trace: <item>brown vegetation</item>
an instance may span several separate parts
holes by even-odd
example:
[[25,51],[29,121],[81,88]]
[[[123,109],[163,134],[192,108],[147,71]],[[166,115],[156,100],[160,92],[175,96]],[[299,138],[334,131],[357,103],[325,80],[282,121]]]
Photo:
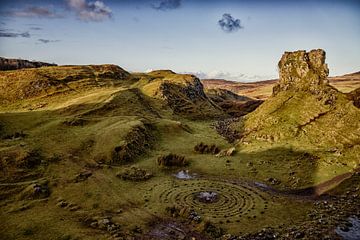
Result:
[[211,154],[215,155],[219,153],[222,150],[219,147],[214,144],[210,145],[205,144],[202,142],[201,142],[194,147],[194,151],[201,154]]
[[178,166],[184,166],[188,165],[188,161],[186,160],[184,156],[180,156],[175,154],[170,153],[172,154],[165,155],[158,157],[157,162],[159,166],[167,167]]
[[128,168],[118,173],[117,176],[118,177],[124,180],[135,181],[142,181],[150,179],[153,175],[145,170],[145,169],[138,168],[133,166],[134,167]]

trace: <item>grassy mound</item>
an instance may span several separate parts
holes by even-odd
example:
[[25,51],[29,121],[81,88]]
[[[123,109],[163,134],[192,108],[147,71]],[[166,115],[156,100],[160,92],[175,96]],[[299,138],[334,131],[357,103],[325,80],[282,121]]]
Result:
[[[201,240],[204,233],[210,239],[229,233],[236,235],[258,231],[266,226],[280,226],[284,229],[304,221],[312,206],[310,202],[296,201],[261,190],[272,183],[274,188],[305,188],[350,170],[359,158],[357,141],[358,125],[358,110],[348,97],[321,83],[311,91],[294,88],[282,89],[257,109],[237,122],[237,118],[228,118],[231,112],[220,104],[226,102],[238,104],[248,100],[223,90],[213,91],[207,95],[198,79],[191,75],[180,75],[168,70],[130,74],[115,66],[103,65],[99,66],[64,66],[1,72],[0,84],[7,90],[0,92],[4,104],[0,105],[0,238],[9,239],[139,239],[172,235],[196,237]],[[243,144],[235,146],[226,141],[218,132],[235,137],[243,136]],[[173,206],[183,211],[179,216],[169,215],[166,209]],[[210,195],[219,196],[212,202],[205,202],[197,197]],[[191,173],[191,178],[177,178],[180,172]],[[37,88],[37,79],[47,83]],[[321,166],[321,177],[315,177]],[[234,113],[242,110],[230,107]],[[34,87],[40,91],[26,91]],[[346,162],[338,159],[353,160]]]
[[[290,53],[285,53],[279,64],[281,78],[279,84],[274,87],[273,95],[269,98],[258,108],[238,121],[230,124],[230,128],[237,132],[240,139],[239,147],[245,149],[254,149],[255,145],[269,150],[279,146],[286,149],[305,152],[321,157],[314,159],[307,159],[298,162],[297,166],[292,169],[297,173],[299,169],[303,169],[303,165],[307,167],[310,174],[305,178],[311,182],[308,186],[329,179],[359,166],[360,146],[360,111],[349,99],[347,95],[338,91],[327,83],[326,79],[328,71],[325,62],[325,53],[321,50],[314,50],[308,53],[301,51]],[[277,156],[271,161],[279,161]],[[306,166],[311,162],[313,166]]]
[[21,100],[49,96],[56,94],[74,91],[82,91],[94,87],[98,87],[119,85],[123,80],[129,78],[130,74],[116,65],[91,65],[89,66],[61,66],[45,67],[33,69],[25,69],[9,71],[0,71],[0,87],[3,89],[0,93],[0,101],[2,104],[6,104]]
[[138,87],[142,90],[144,94],[161,100],[165,102],[165,104],[171,108],[174,114],[185,116],[192,118],[202,118],[219,116],[223,114],[220,107],[216,105],[213,101],[208,98],[204,91],[203,85],[198,78],[193,75],[184,74],[186,75],[177,74],[167,70],[163,71],[154,71],[142,76],[137,84]]

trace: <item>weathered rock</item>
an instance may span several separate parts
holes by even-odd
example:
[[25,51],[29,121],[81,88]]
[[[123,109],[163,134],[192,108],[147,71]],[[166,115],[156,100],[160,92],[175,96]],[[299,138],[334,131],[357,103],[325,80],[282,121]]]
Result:
[[357,106],[355,107],[360,108],[360,88],[358,88],[352,91],[348,94],[349,98],[353,101],[354,106]]
[[86,170],[76,175],[74,181],[76,182],[80,182],[84,181],[90,177],[91,175],[92,177],[92,173],[93,172],[89,171]]
[[151,124],[144,123],[135,127],[129,132],[125,138],[125,144],[121,145],[115,147],[111,154],[111,164],[122,164],[131,162],[133,159],[142,154],[151,146],[153,138],[152,129],[153,128]]
[[133,167],[126,169],[123,171],[118,173],[117,176],[118,177],[124,180],[137,181],[143,181],[148,179],[152,177],[153,175],[145,170],[136,167]]
[[20,59],[9,59],[0,57],[0,70],[13,70],[25,68],[37,68],[45,66],[56,66],[58,65],[51,63],[53,64],[43,62],[31,61]]
[[19,195],[19,199],[23,200],[24,199],[36,199],[45,198],[49,196],[50,195],[50,191],[47,185],[47,183],[42,184],[38,184],[34,183],[35,184],[31,184],[22,191]]
[[268,180],[266,181],[273,185],[278,185],[282,182],[281,181],[275,178],[270,177],[270,178],[265,179]]
[[325,58],[326,54],[324,50],[320,49],[312,50],[309,52],[304,51],[286,52],[283,55],[278,65],[280,78],[279,82],[273,89],[273,95],[277,95],[281,91],[287,90],[304,91],[308,91],[314,93],[319,93],[324,86],[328,86],[328,82],[327,77],[329,73],[328,67],[325,62]]
[[236,148],[234,147],[230,147],[232,148],[222,150],[221,152],[216,155],[217,157],[232,156],[235,154],[236,150]]
[[212,203],[216,202],[219,198],[219,194],[217,192],[209,191],[204,191],[206,192],[202,192],[196,193],[193,198],[201,202],[206,203]]
[[162,99],[167,106],[171,108],[174,114],[181,115],[192,118],[215,117],[220,117],[224,114],[220,107],[213,102],[204,92],[204,88],[200,80],[196,76],[188,74],[176,74],[170,71],[155,71],[148,73],[148,76],[154,78],[146,85],[144,87],[150,96]]

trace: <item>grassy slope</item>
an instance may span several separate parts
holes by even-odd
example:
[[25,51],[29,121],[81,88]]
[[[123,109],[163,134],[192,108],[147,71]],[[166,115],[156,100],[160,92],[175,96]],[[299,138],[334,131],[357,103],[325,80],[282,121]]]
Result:
[[[347,172],[358,167],[359,163],[360,150],[359,146],[360,132],[360,110],[353,105],[342,93],[336,93],[337,99],[333,104],[325,104],[326,98],[321,99],[317,96],[302,92],[298,92],[284,91],[266,101],[256,110],[248,115],[240,122],[233,124],[233,128],[240,130],[244,135],[243,142],[251,144],[238,143],[246,149],[253,149],[254,146],[262,146],[270,151],[280,145],[284,147],[285,151],[294,150],[309,153],[302,161],[298,161],[295,171],[302,169],[303,173],[302,180],[307,179],[301,186],[310,186],[327,180],[341,173]],[[285,164],[287,170],[295,168],[289,164]],[[279,176],[283,181],[287,181],[287,175]],[[286,154],[279,152],[279,156]]]
[[[96,69],[85,67],[73,67],[43,68],[35,70],[50,75],[55,73],[57,81],[63,82],[67,75],[83,76],[77,81],[73,81],[70,89],[64,88],[28,95],[28,98],[18,99],[17,88],[24,85],[10,86],[13,101],[1,105],[0,121],[2,128],[0,133],[2,137],[19,131],[27,134],[24,138],[4,139],[0,140],[0,152],[7,152],[10,147],[29,151],[40,148],[42,164],[32,169],[21,169],[20,176],[27,172],[38,173],[25,179],[12,179],[13,175],[2,175],[1,184],[17,181],[16,187],[1,187],[2,194],[8,196],[0,201],[1,235],[5,239],[71,239],[76,238],[99,239],[108,239],[109,236],[102,231],[90,228],[83,223],[86,218],[113,215],[113,219],[122,226],[123,231],[131,231],[137,225],[145,231],[149,229],[147,224],[153,221],[155,217],[163,217],[165,206],[160,204],[157,198],[146,204],[152,206],[151,212],[146,206],[144,196],[154,184],[164,188],[161,184],[167,181],[175,181],[172,175],[177,170],[165,171],[156,165],[157,157],[164,154],[173,153],[185,156],[190,161],[189,170],[209,178],[256,180],[265,182],[267,178],[272,177],[282,180],[280,187],[298,187],[307,186],[333,175],[324,176],[314,182],[312,173],[307,170],[314,167],[310,161],[299,165],[299,160],[304,160],[303,153],[309,151],[331,162],[330,156],[314,145],[288,142],[257,142],[253,144],[239,146],[237,155],[231,157],[219,158],[212,155],[201,155],[193,152],[193,147],[198,143],[216,144],[223,149],[231,147],[210,125],[215,121],[207,117],[202,120],[191,120],[184,114],[176,115],[159,94],[159,86],[165,81],[171,82],[178,87],[191,80],[190,76],[175,75],[170,72],[155,72],[148,74],[125,75],[120,81],[118,76],[96,77]],[[299,203],[278,197],[267,196],[270,202],[267,214],[261,218],[242,221],[241,227],[235,223],[223,224],[219,225],[232,233],[256,231],[264,227],[291,223],[294,218],[301,222],[310,204],[301,202],[301,208],[297,207]],[[125,165],[99,165],[96,161],[103,158],[110,159],[113,148],[127,141],[126,136],[137,126],[143,126],[145,122],[152,126],[151,141],[145,148],[144,153]],[[51,192],[50,198],[43,200],[18,200],[19,193],[30,184],[24,180],[48,181]],[[146,169],[154,174],[153,178],[145,182],[127,182],[116,177],[116,173],[130,165],[134,165]],[[216,116],[220,111],[205,99],[200,99],[195,104],[186,96],[174,91],[177,97],[183,99],[191,109],[190,114],[201,108],[203,116]],[[17,72],[1,73],[0,80],[1,85],[10,78],[5,74],[15,75],[19,79],[18,84],[26,83],[25,71],[33,71],[27,69]],[[58,197],[79,206],[80,210],[74,212],[56,206]],[[85,181],[74,183],[75,176],[83,170],[91,170],[93,175]],[[341,172],[351,170],[352,164],[348,166],[336,165],[334,171]],[[318,107],[309,100],[310,111]],[[292,110],[290,106],[281,113],[287,114]],[[296,174],[289,176],[289,169],[294,169]],[[285,127],[291,129],[292,118]],[[349,105],[346,111],[354,112]],[[343,159],[350,156],[348,151]],[[331,168],[329,163],[326,170]]]

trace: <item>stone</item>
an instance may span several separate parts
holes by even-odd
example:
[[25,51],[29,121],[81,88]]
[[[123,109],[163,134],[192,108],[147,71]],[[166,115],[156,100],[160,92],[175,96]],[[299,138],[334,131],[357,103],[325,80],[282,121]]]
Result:
[[80,173],[75,176],[75,180],[73,181],[77,182],[81,182],[87,180],[91,175],[92,177],[92,172],[90,171],[86,171],[86,170]]
[[236,148],[235,147],[231,147],[231,148],[220,151],[221,152],[216,155],[217,157],[232,156],[235,154],[236,150]]
[[139,168],[133,166],[133,167],[125,169],[124,171],[118,173],[117,176],[118,177],[124,180],[135,181],[144,181],[150,179],[153,175],[153,174],[148,172],[147,170]]
[[328,67],[325,61],[326,54],[324,50],[320,49],[316,49],[309,52],[304,51],[304,50],[292,52],[285,52],[282,57],[278,64],[279,70],[280,79],[278,84],[273,88],[273,96],[277,95],[279,92],[288,90],[301,91],[308,91],[313,93],[317,93],[321,92],[324,87],[328,86],[328,82],[327,77],[329,73]]
[[68,203],[65,201],[61,201],[57,203],[56,206],[61,207],[59,208],[64,208],[68,206]]
[[218,193],[210,191],[206,191],[208,192],[200,192],[196,194],[194,198],[201,202],[206,203],[212,203],[216,202],[219,198],[219,197]]

